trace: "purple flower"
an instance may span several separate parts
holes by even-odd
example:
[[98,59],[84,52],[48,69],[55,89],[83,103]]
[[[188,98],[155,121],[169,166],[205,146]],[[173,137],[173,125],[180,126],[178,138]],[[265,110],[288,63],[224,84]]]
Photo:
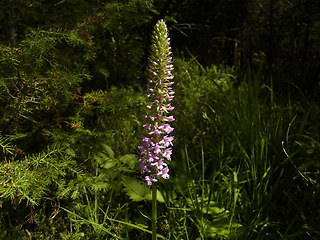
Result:
[[139,151],[142,153],[143,151],[143,153],[147,151],[147,148],[144,146],[138,146]]
[[150,186],[152,185],[152,182],[157,182],[158,180],[153,176],[146,176],[145,179],[147,185]]
[[173,146],[172,140],[173,142],[174,137],[170,136],[172,137],[164,136],[160,143],[163,144],[164,147],[169,147],[170,145]]
[[170,148],[168,148],[164,151],[163,156],[166,157],[170,162],[171,160],[172,149]]
[[162,152],[162,148],[164,148],[164,147],[160,145],[159,145],[157,142],[153,148],[154,152],[154,154],[158,154]]
[[[173,107],[169,104],[168,103],[165,107],[166,110],[169,111],[175,110],[173,109],[176,107]],[[146,117],[145,119],[147,119]]]
[[173,116],[168,116],[170,117],[166,117],[165,120],[169,122],[171,122],[175,120]]
[[159,125],[158,129],[164,129],[162,130],[168,134],[170,133],[175,129],[173,128],[168,124],[164,124],[160,126]]
[[172,149],[174,137],[168,135],[174,130],[169,123],[175,120],[173,116],[166,116],[167,113],[173,111],[174,107],[169,102],[173,100],[175,92],[174,93],[172,86],[175,83],[171,80],[174,78],[172,74],[173,69],[170,44],[167,28],[164,20],[159,20],[155,27],[152,38],[151,53],[149,59],[149,65],[148,69],[149,75],[147,89],[146,98],[146,114],[143,115],[143,119],[147,122],[143,126],[146,132],[146,136],[141,136],[141,145],[137,148],[140,152],[139,163],[141,173],[146,175],[144,179],[147,185],[150,186],[160,178],[169,179],[169,169],[165,160],[171,161]]
[[149,130],[151,130],[151,125],[143,125],[143,128]]
[[158,130],[157,128],[156,130],[149,132],[149,135],[158,134],[162,134],[163,132]]
[[169,175],[167,173],[169,172],[169,168],[168,167],[164,168],[161,172],[161,174],[164,179],[168,179],[169,177]]
[[150,147],[148,146],[153,145],[152,140],[150,138],[143,136],[141,138],[141,142],[142,146],[146,147]]

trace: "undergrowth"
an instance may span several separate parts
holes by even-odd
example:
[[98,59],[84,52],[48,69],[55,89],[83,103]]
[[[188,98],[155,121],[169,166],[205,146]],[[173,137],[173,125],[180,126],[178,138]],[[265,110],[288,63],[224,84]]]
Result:
[[[176,97],[175,102],[175,142],[170,169],[172,177],[167,181],[161,181],[158,193],[158,239],[318,239],[320,230],[318,224],[319,208],[319,155],[320,151],[319,120],[320,109],[318,105],[301,101],[293,101],[290,95],[280,95],[274,92],[272,79],[266,82],[260,73],[249,72],[243,79],[239,79],[232,68],[221,66],[202,67],[195,59],[188,60],[175,58]],[[30,139],[26,132],[19,135],[19,131],[4,131],[0,137],[1,155],[2,160],[0,166],[1,177],[0,192],[1,209],[0,220],[1,238],[18,239],[150,239],[151,190],[142,183],[137,164],[137,153],[138,138],[140,134],[143,96],[138,87],[118,87],[102,91],[92,90],[82,94],[70,90],[77,103],[68,113],[66,106],[61,109],[49,104],[37,110],[44,116],[47,110],[55,120],[48,118],[46,127],[36,124],[30,131],[41,136],[47,148],[40,151],[37,147],[30,153],[22,152],[29,144],[20,142]],[[16,106],[3,121],[20,127],[19,122],[11,118],[16,110],[23,115],[32,103],[21,102],[22,109]],[[13,85],[2,87],[2,96],[6,96],[6,89],[14,89]],[[28,118],[34,119],[35,113],[29,112]],[[52,108],[61,115],[51,114]]]

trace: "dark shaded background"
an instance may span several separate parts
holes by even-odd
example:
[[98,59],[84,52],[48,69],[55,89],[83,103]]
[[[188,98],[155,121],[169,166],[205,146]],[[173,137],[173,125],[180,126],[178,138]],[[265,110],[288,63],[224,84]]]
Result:
[[[145,1],[145,5],[150,4],[150,17],[142,23],[128,12],[126,13],[132,25],[124,26],[132,29],[122,29],[127,32],[135,32],[147,40],[153,25],[157,19],[163,18],[167,19],[172,39],[172,45],[175,50],[183,51],[187,55],[188,51],[204,65],[217,64],[235,65],[243,69],[249,67],[261,67],[267,75],[276,75],[285,82],[290,82],[299,87],[305,92],[310,93],[319,86],[320,52],[320,2],[316,0],[272,0],[264,1],[242,0],[204,0],[200,1],[192,0],[168,0],[156,1]],[[125,3],[127,1],[105,1],[101,0],[87,1],[81,0],[57,1],[32,0],[28,1],[16,0],[5,0],[0,2],[0,19],[1,43],[6,44],[16,45],[24,38],[27,28],[52,28],[71,29],[95,18],[97,31],[103,18],[104,7],[106,3],[115,2]],[[99,41],[96,35],[95,41]],[[103,38],[111,36],[99,36]]]

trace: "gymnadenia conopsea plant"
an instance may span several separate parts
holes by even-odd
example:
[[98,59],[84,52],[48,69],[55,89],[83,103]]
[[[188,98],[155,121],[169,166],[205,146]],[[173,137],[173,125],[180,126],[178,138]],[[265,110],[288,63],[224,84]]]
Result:
[[174,129],[170,126],[170,122],[175,121],[174,117],[169,114],[175,108],[170,104],[174,97],[174,92],[171,85],[174,85],[172,71],[173,69],[170,44],[167,27],[163,20],[159,20],[155,26],[153,31],[151,48],[150,53],[148,69],[148,80],[146,98],[146,113],[143,117],[147,123],[143,127],[146,131],[146,135],[141,137],[141,145],[138,147],[140,152],[139,163],[141,173],[145,175],[144,179],[147,185],[150,186],[160,178],[168,179],[169,178],[167,161],[171,161],[172,147],[174,137],[169,135]]

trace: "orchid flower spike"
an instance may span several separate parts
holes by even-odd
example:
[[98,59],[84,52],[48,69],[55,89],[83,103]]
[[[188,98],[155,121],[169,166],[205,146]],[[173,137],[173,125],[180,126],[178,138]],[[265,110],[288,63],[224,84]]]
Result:
[[167,27],[164,20],[159,20],[155,26],[153,31],[151,48],[150,53],[148,69],[149,74],[147,87],[146,114],[143,115],[143,119],[147,122],[144,125],[144,130],[146,131],[146,135],[141,137],[141,144],[138,148],[140,152],[139,163],[141,173],[145,175],[144,179],[147,185],[150,186],[160,178],[168,179],[169,178],[167,161],[171,161],[172,148],[174,137],[169,135],[174,129],[168,124],[175,120],[170,112],[175,108],[171,104],[171,102],[174,97],[174,92],[172,89],[174,75],[173,77],[172,73],[173,69],[170,44]]

